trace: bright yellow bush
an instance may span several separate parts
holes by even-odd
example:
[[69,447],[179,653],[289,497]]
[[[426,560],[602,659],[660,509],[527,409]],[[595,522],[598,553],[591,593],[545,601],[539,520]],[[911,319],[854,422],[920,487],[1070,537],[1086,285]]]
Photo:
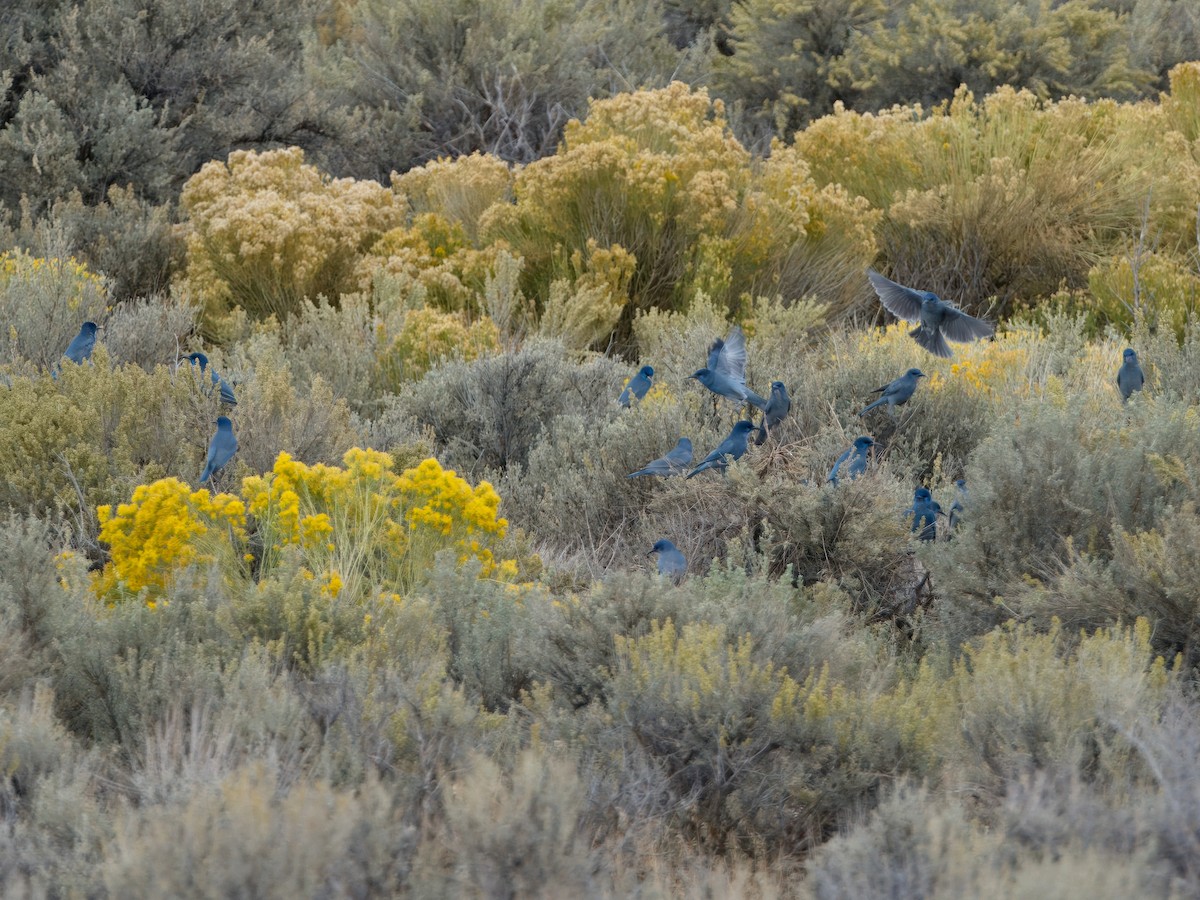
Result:
[[[103,595],[111,595],[118,586],[133,593],[148,590],[152,601],[178,572],[189,565],[216,560],[215,548],[228,544],[222,537],[227,534],[241,541],[245,540],[245,506],[236,496],[222,493],[214,495],[205,490],[192,491],[188,485],[176,478],[168,478],[135,488],[131,502],[117,506],[103,505],[96,509],[101,527],[99,538],[109,545],[111,561],[97,582],[97,589]],[[217,540],[204,541],[211,533]]]
[[312,572],[337,572],[342,583],[394,584],[404,592],[429,572],[436,552],[449,548],[457,551],[459,563],[473,557],[481,562],[483,576],[515,575],[515,563],[496,561],[491,544],[505,534],[508,522],[497,515],[500,499],[490,484],[483,481],[475,488],[431,458],[397,475],[392,458],[383,452],[354,448],[344,456],[345,469],[320,464],[309,467],[281,453],[270,473],[244,479],[242,494],[256,522],[263,545],[263,570],[273,568],[287,547],[299,547]]
[[299,147],[267,152],[236,151],[224,162],[209,162],[185,184],[181,197],[188,256],[184,282],[213,314],[238,304],[254,316],[288,316],[305,297],[335,297],[353,288],[352,276],[361,255],[385,232],[402,222],[406,210],[393,192],[370,180],[333,179],[304,162]]
[[354,448],[344,455],[344,468],[319,464],[309,467],[281,452],[269,474],[244,478],[239,497],[195,491],[173,477],[137,487],[129,504],[100,507],[101,538],[111,546],[111,561],[95,585],[99,594],[113,601],[124,593],[147,589],[152,602],[186,566],[223,557],[228,564],[225,575],[236,577],[235,559],[254,564],[254,578],[265,583],[286,559],[298,557],[305,577],[319,583],[321,596],[360,598],[382,590],[404,593],[428,576],[438,551],[453,549],[460,564],[472,558],[481,564],[481,576],[509,579],[518,574],[515,561],[496,559],[494,544],[506,534],[507,521],[498,516],[500,498],[487,481],[474,487],[430,458],[397,475],[391,456],[374,450]]

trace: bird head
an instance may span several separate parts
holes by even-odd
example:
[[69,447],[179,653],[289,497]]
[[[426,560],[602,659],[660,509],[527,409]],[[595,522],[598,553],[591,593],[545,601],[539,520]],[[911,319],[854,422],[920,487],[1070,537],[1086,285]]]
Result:
[[1128,362],[1128,361],[1132,361],[1136,362],[1137,358],[1136,352],[1131,348],[1126,348],[1123,354],[1123,359]]
[[869,436],[860,436],[854,440],[854,445],[857,449],[862,450],[875,445],[876,442]]
[[95,322],[85,321],[81,327],[81,332],[93,335],[96,333],[98,327]]
[[681,437],[678,442],[676,446],[686,448],[689,452],[694,448],[690,439],[686,437]]
[[746,433],[759,428],[754,423],[748,420],[741,420],[734,425],[733,430],[734,434],[742,433]]
[[928,488],[920,487],[915,490],[914,497],[915,501],[927,501],[932,497],[931,492]]
[[647,365],[641,368],[639,374],[648,378],[653,377],[655,373],[655,369],[651,366]]
[[219,416],[216,422],[218,429],[225,430],[231,430],[232,426],[231,420],[226,416]]
[[965,479],[959,479],[955,480],[954,484],[955,484],[957,488],[961,490],[965,490],[966,486]]
[[779,381],[773,381],[771,385],[772,392],[782,393],[786,391],[786,388],[783,382]]
[[710,376],[711,372],[709,368],[705,367],[698,370],[687,378],[703,381],[702,382]]
[[916,378],[925,377],[925,373],[923,373],[920,369],[916,368],[910,368],[906,373],[906,375]]
[[654,544],[651,549],[646,555],[649,556],[655,553],[674,549],[674,545],[667,539],[659,539]]
[[207,356],[201,352],[194,352],[185,357],[191,362],[199,365],[202,372],[206,369],[208,362]]

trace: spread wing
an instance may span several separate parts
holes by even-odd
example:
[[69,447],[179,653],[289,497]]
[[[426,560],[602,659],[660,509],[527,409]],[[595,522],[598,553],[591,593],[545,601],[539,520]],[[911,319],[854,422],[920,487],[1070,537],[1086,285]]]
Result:
[[967,342],[992,335],[994,331],[993,325],[987,321],[977,318],[945,303],[944,315],[940,328],[945,337],[956,342]]
[[724,341],[717,340],[710,349],[709,358],[709,368],[743,383],[745,382],[746,352],[746,346],[744,334],[739,326],[734,326],[729,335]]
[[922,307],[922,294],[889,279],[868,268],[867,275],[883,306],[899,318],[909,321],[919,321]]
[[713,371],[717,370],[718,363],[720,359],[720,355],[725,343],[723,339],[717,337],[710,346],[707,357],[707,368]]

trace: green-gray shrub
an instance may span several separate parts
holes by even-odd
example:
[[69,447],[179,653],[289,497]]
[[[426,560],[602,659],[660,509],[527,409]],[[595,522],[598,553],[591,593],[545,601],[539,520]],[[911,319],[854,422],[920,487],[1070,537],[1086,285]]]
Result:
[[611,360],[595,357],[574,363],[557,344],[531,342],[517,351],[464,363],[447,363],[433,370],[408,393],[395,396],[385,414],[404,419],[411,417],[419,428],[431,428],[439,461],[471,479],[478,478],[487,471],[525,463],[545,430],[551,427],[556,417],[566,413],[596,410],[613,417],[619,410],[615,403],[624,369]]
[[186,338],[195,331],[199,316],[199,309],[179,299],[158,296],[145,298],[133,298],[117,305],[109,316],[104,330],[104,342],[115,359],[135,365],[152,372],[157,365],[170,366],[186,354]]
[[[947,606],[976,605],[986,621],[1006,607],[1009,614],[1018,611],[1032,579],[1050,583],[1077,549],[1111,559],[1122,532],[1139,533],[1157,526],[1170,509],[1195,496],[1191,474],[1200,464],[1200,441],[1190,411],[1175,401],[1140,397],[1124,408],[1115,396],[1069,399],[1061,394],[1019,404],[1012,418],[997,424],[971,457],[966,473],[971,492],[966,528],[940,554],[926,558],[937,585],[949,602]],[[1009,602],[1000,610],[991,605],[997,596]]]

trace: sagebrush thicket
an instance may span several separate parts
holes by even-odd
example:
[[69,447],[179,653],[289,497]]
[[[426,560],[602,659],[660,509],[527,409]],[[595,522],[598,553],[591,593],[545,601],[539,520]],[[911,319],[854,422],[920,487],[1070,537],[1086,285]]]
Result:
[[[1200,61],[1200,14],[1185,0],[743,2],[299,0],[56,1],[0,14],[0,459],[0,892],[17,896],[1185,897],[1200,894],[1200,404]],[[626,477],[689,436],[700,461],[739,416],[689,378],[734,323],[747,335],[749,386],[787,385],[791,414],[726,469],[684,478]],[[879,309],[866,269],[937,293],[997,325],[996,336],[933,358]],[[962,478],[970,490],[957,528],[921,542],[904,512],[922,485],[948,510]],[[239,451],[208,487],[197,485],[214,419],[232,418]],[[860,434],[877,441],[865,476],[827,485],[832,460]],[[917,365],[926,376],[905,405],[856,415],[883,385]],[[1146,387],[1123,404],[1115,376],[1127,345],[1142,359]],[[658,576],[648,550],[665,537],[688,559],[681,582]],[[83,320],[101,325],[94,353],[80,366],[61,357]],[[649,392],[625,409],[616,398],[642,364],[655,369]],[[186,355],[201,350],[237,393],[232,406]]]

